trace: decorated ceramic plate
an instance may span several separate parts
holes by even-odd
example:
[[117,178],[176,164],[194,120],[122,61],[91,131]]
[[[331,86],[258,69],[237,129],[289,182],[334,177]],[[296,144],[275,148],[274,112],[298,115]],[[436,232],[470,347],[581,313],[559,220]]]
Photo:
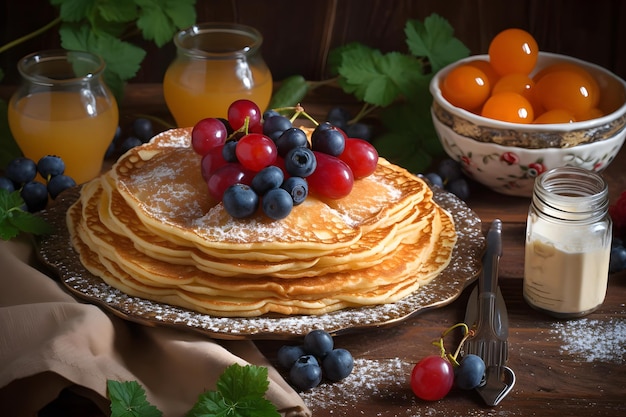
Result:
[[100,306],[116,315],[128,320],[146,325],[167,325],[200,332],[217,339],[287,339],[302,336],[314,329],[321,328],[333,334],[397,324],[422,312],[449,304],[459,296],[465,287],[476,279],[481,269],[481,259],[484,248],[484,238],[479,217],[454,195],[434,186],[435,201],[453,215],[457,230],[458,238],[450,264],[438,277],[411,295],[395,303],[346,309],[316,316],[291,316],[269,315],[258,317],[234,318],[217,317],[166,304],[130,296],[112,287],[85,269],[71,243],[65,220],[66,211],[79,195],[79,187],[69,190],[58,197],[56,203],[42,214],[55,228],[57,232],[40,239],[39,254],[43,262],[53,270],[67,289],[78,297]]

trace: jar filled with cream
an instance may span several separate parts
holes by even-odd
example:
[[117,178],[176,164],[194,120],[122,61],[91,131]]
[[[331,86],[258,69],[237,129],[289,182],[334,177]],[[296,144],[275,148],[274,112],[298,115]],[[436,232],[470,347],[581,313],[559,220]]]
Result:
[[525,300],[534,308],[559,318],[574,318],[586,315],[602,304],[605,298],[608,280],[612,222],[608,214],[608,186],[600,175],[592,171],[576,167],[559,167],[544,173],[535,180],[532,199],[528,214],[525,247],[525,263],[523,292]]

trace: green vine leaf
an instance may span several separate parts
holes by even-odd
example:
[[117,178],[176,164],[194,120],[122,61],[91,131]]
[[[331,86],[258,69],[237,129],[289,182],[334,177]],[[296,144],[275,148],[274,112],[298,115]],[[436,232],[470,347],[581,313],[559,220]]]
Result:
[[454,30],[447,20],[437,14],[433,14],[425,19],[423,23],[418,20],[409,20],[405,27],[405,34],[407,38],[407,44],[411,53],[415,56],[422,57],[427,57],[432,67],[432,72],[436,72],[445,66],[469,55],[469,49],[459,40],[454,37]]
[[178,28],[190,26],[195,22],[195,0],[135,0],[137,4],[141,9],[140,15],[137,21],[137,26],[140,28],[145,39],[153,40],[157,46],[161,47],[172,39]]

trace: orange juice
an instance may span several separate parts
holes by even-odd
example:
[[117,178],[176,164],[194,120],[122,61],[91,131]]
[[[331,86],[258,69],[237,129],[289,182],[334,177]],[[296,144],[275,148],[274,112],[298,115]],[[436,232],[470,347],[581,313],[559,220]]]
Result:
[[232,60],[215,60],[211,61],[195,60],[189,61],[176,61],[171,64],[165,75],[163,85],[165,100],[179,127],[187,127],[195,125],[199,120],[209,117],[219,117],[226,118],[229,105],[234,101],[240,99],[248,99],[256,103],[263,112],[269,103],[272,92],[272,77],[270,71],[265,65],[259,66],[249,66],[244,62],[236,62]]
[[[100,173],[105,153],[114,136],[118,123],[118,108],[114,100],[108,100],[103,97],[91,97],[92,103],[86,103],[85,96],[74,92],[58,91],[49,91],[27,95],[17,99],[12,98],[9,104],[8,116],[10,128],[17,143],[25,156],[37,162],[41,157],[48,155],[58,155],[64,160],[66,167],[65,174],[71,176],[79,185],[94,178]],[[95,114],[89,115],[90,108]]]

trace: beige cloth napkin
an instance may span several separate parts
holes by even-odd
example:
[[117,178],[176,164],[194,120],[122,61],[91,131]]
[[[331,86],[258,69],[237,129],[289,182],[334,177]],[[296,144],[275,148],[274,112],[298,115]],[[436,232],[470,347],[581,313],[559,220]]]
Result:
[[165,417],[183,416],[193,405],[202,391],[215,389],[215,382],[224,369],[233,363],[267,366],[269,370],[270,386],[266,396],[286,417],[306,417],[311,415],[300,397],[277,372],[251,341],[217,341],[194,333],[163,327],[149,327],[131,323],[108,314],[93,305],[80,302],[64,290],[61,284],[35,268],[36,263],[31,244],[20,240],[8,242],[0,241],[0,408],[2,416],[35,416],[38,411],[55,399],[63,389],[69,388],[82,393],[97,405],[107,415],[111,414],[106,396],[106,380],[136,381],[144,387],[149,401],[160,409]]

